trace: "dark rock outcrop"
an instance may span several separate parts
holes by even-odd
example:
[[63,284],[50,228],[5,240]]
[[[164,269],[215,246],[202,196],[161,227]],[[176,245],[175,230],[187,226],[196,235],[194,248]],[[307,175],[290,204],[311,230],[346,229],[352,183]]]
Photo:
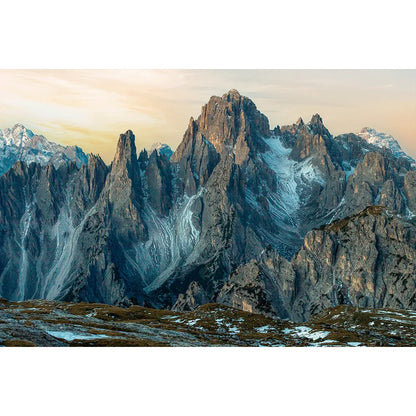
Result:
[[177,300],[173,306],[172,309],[176,311],[185,311],[194,310],[198,308],[199,306],[204,304],[209,303],[210,299],[204,290],[197,282],[193,281],[190,284],[185,294],[180,294]]
[[228,280],[224,285],[216,298],[217,302],[254,313],[261,313],[265,315],[283,318],[289,318],[291,315],[291,308],[290,301],[294,293],[294,288],[295,274],[289,261],[282,257],[275,251],[268,248],[263,252],[259,261],[253,260],[246,264],[238,267],[230,276]]

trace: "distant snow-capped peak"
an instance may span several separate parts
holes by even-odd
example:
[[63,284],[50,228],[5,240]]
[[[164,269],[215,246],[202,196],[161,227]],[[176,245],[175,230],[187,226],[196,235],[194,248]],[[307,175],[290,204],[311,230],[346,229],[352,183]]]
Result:
[[386,148],[390,149],[396,158],[403,157],[409,160],[413,163],[416,163],[414,160],[403,151],[398,141],[392,136],[382,132],[378,132],[374,129],[368,127],[364,127],[358,134],[358,135],[369,143],[381,148]]
[[30,130],[26,128],[20,123],[13,126],[15,127],[5,129],[4,131],[0,130],[0,138],[4,138],[3,139],[8,146],[13,145],[18,147],[27,145],[33,137],[34,133]]
[[161,143],[162,142],[156,142],[151,146],[150,153],[152,153],[155,149],[159,155],[163,154],[164,155],[169,159],[170,159],[173,153],[173,152],[169,145]]
[[57,167],[64,163],[71,161],[75,162],[78,166],[88,162],[88,157],[78,146],[66,146],[50,141],[42,135],[35,134],[23,125],[19,123],[8,129],[0,130],[0,176],[6,172],[13,166],[16,161],[23,161],[29,164],[34,162],[45,165],[51,161]]

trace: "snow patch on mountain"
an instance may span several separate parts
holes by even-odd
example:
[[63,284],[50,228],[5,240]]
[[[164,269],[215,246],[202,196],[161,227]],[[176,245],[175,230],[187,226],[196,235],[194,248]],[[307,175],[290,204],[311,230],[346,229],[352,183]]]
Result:
[[346,179],[348,182],[348,178],[353,175],[355,171],[355,167],[349,162],[347,161],[343,161],[342,164],[343,169],[346,175]]
[[109,336],[104,334],[103,334],[79,333],[78,333],[71,331],[57,330],[59,331],[53,330],[46,330],[45,332],[52,336],[56,338],[63,339],[70,342],[76,340],[93,340],[97,339],[106,338]]
[[[296,214],[301,206],[301,197],[302,187],[307,186],[312,183],[316,182],[324,186],[325,182],[318,167],[314,165],[312,158],[308,158],[298,163],[289,157],[292,149],[284,147],[282,141],[279,137],[273,136],[271,138],[263,140],[268,144],[270,150],[262,154],[262,159],[271,169],[276,174],[277,184],[277,188],[276,193],[272,193],[268,196],[269,208],[272,215],[277,221],[288,220],[294,227],[296,223]],[[248,201],[252,200],[249,195]]]
[[165,217],[158,216],[147,201],[143,210],[143,216],[149,235],[149,239],[145,242],[140,242],[135,248],[135,254],[125,253],[128,261],[141,277],[147,293],[160,287],[169,277],[176,267],[178,267],[184,259],[189,262],[191,259],[191,253],[199,237],[199,231],[194,224],[193,219],[194,215],[193,208],[195,202],[201,197],[205,189],[201,187],[198,193],[190,197],[185,195],[177,208],[171,212],[169,216]]
[[18,293],[19,299],[24,299],[25,297],[27,274],[29,266],[28,261],[28,255],[27,250],[25,246],[26,240],[30,227],[32,216],[31,209],[32,211],[32,203],[26,203],[25,211],[20,221],[22,230],[21,240],[19,245],[21,250],[21,260],[19,270],[18,283]]
[[297,191],[296,172],[296,162],[288,157],[292,149],[285,148],[279,138],[274,136],[264,141],[269,145],[270,151],[266,152],[262,155],[264,162],[275,172],[277,179],[277,190],[276,194],[270,194],[269,199],[269,207],[272,217],[279,221],[283,219],[290,219],[291,223],[295,224],[294,213],[299,209],[300,203],[300,199]]
[[267,166],[274,175],[275,179],[273,187],[261,178],[260,184],[262,195],[259,195],[255,188],[245,187],[245,201],[255,212],[262,212],[269,217],[271,222],[270,227],[258,227],[257,232],[263,239],[288,257],[293,254],[289,247],[297,246],[302,238],[299,230],[299,226],[302,219],[300,215],[302,207],[305,202],[303,197],[305,190],[310,188],[313,182],[325,186],[325,181],[319,168],[314,164],[314,160],[310,157],[298,162],[290,157],[292,149],[284,146],[281,136],[272,135],[271,137],[263,139],[267,146],[266,151],[258,155],[257,163],[260,169]]

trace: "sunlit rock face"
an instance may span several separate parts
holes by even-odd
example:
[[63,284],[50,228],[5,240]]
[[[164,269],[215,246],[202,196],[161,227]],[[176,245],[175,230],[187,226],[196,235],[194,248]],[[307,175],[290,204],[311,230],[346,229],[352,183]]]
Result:
[[[68,162],[56,165],[52,159],[48,164],[18,162],[0,178],[0,295],[11,300],[38,298],[98,302],[120,305],[138,304],[182,310],[193,309],[204,303],[216,301],[249,311],[302,320],[328,304],[322,300],[333,285],[325,273],[310,284],[314,274],[309,269],[329,266],[338,252],[319,250],[319,238],[310,239],[315,229],[360,212],[373,205],[381,205],[387,208],[386,213],[409,225],[416,209],[415,172],[410,160],[352,133],[333,137],[317,113],[307,124],[301,118],[294,124],[270,129],[268,121],[251,100],[232,90],[220,97],[211,97],[196,120],[191,119],[180,144],[173,155],[161,144],[137,155],[135,137],[131,130],[120,135],[114,159],[109,167],[98,156],[90,155],[87,163]],[[345,244],[345,253],[354,253],[360,237],[356,227]],[[374,297],[367,302],[384,302],[385,294],[374,289]],[[353,255],[346,255],[342,270],[351,270]],[[17,132],[12,138],[20,143],[32,140],[29,133],[20,137]],[[362,298],[343,295],[342,299],[353,304]],[[390,263],[383,266],[383,276],[391,276]],[[384,236],[386,243],[396,235],[393,231]],[[404,245],[410,236],[403,232],[401,237]],[[348,278],[346,274],[341,280],[346,288]],[[371,285],[363,277],[362,286]]]
[[308,233],[303,246],[292,261],[298,283],[298,292],[292,308],[293,319],[305,320],[329,307],[346,304],[367,308],[383,308],[416,309],[416,228],[413,221],[394,215],[385,207],[369,207],[360,213],[333,223],[318,230],[314,230]]

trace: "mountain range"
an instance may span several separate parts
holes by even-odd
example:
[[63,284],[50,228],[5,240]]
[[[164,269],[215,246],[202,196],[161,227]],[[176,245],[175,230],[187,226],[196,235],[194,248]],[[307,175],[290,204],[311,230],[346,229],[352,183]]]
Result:
[[3,147],[21,149],[11,153],[17,160],[11,169],[0,159],[5,172],[0,178],[0,295],[9,300],[39,299],[94,302],[125,306],[135,304],[180,311],[193,310],[205,303],[215,302],[252,312],[302,322],[330,307],[345,305],[374,308],[397,308],[416,309],[416,221],[416,173],[414,161],[403,152],[395,140],[367,128],[356,134],[331,135],[318,113],[307,124],[301,119],[291,125],[271,128],[267,117],[258,110],[252,100],[232,90],[220,97],[211,97],[197,119],[191,118],[182,140],[173,155],[163,144],[137,154],[134,133],[129,130],[120,136],[112,163],[108,167],[98,155],[86,155],[78,148],[56,148],[56,152],[48,150],[47,143],[19,125],[11,131],[2,132]]

